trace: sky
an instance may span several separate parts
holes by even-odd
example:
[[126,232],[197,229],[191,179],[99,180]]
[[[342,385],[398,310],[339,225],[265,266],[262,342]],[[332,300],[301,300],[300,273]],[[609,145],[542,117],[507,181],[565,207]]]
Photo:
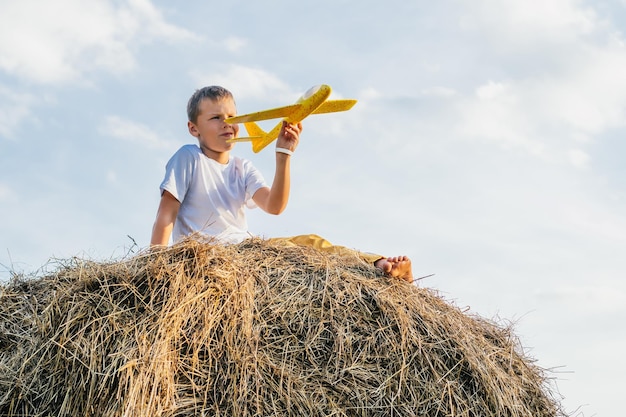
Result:
[[[252,209],[249,213],[250,232],[265,237],[316,233],[338,244],[390,256],[409,255],[421,285],[437,290],[448,301],[474,314],[512,324],[528,356],[549,372],[565,410],[577,416],[614,416],[623,414],[626,333],[626,79],[626,0],[388,0],[384,2],[267,0],[263,2],[179,0],[0,0],[0,282],[16,274],[41,274],[55,267],[54,260],[78,257],[99,260],[120,259],[147,247],[159,200],[159,187],[167,160],[182,145],[196,142],[187,132],[186,102],[197,87],[219,84],[233,91],[239,114],[290,104],[312,86],[326,83],[334,89],[331,98],[353,98],[359,101],[350,112],[307,117],[296,154],[292,158],[292,193],[287,211],[276,217]],[[270,182],[274,171],[274,152],[252,153],[249,144],[237,144],[233,154],[252,160]]]

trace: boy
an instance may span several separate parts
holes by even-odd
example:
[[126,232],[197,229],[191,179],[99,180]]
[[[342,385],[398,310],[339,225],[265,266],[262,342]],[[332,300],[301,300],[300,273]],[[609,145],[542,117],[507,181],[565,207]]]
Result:
[[[189,100],[187,108],[189,133],[198,139],[198,145],[183,145],[167,163],[165,178],[161,185],[161,198],[151,237],[151,246],[167,246],[171,236],[175,242],[196,232],[215,237],[219,241],[226,243],[237,243],[249,237],[244,208],[257,206],[268,213],[277,215],[283,212],[287,205],[290,191],[290,159],[298,144],[303,125],[284,123],[276,143],[276,165],[273,183],[271,187],[266,184],[261,174],[249,161],[229,155],[234,144],[227,141],[237,136],[240,126],[225,123],[224,119],[237,115],[233,95],[223,87],[209,86],[196,91]],[[363,258],[370,261],[388,275],[412,282],[411,261],[405,256],[387,258],[363,254]],[[346,248],[337,247],[314,235],[283,239],[286,244],[305,244],[323,250],[340,251]]]

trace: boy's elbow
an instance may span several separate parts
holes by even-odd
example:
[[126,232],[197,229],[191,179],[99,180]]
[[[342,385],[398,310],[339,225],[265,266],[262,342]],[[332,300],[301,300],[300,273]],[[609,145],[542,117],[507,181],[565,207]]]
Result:
[[266,205],[266,212],[273,215],[278,215],[282,213],[286,208],[287,206],[286,202],[282,202],[280,203],[274,202],[274,204],[270,204],[272,203]]
[[280,215],[285,209],[285,207],[268,207],[267,213],[274,215]]
[[287,202],[283,199],[280,200],[271,198],[268,195],[268,199],[261,205],[260,203],[259,205],[263,210],[269,214],[275,215],[279,215],[285,210],[287,206]]

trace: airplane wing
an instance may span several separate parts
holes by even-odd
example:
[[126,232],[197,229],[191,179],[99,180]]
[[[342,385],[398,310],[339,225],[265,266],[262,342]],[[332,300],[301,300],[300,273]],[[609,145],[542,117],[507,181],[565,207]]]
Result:
[[312,114],[316,114],[336,112],[345,111],[349,110],[356,104],[357,100],[351,99],[346,99],[344,100],[328,100],[321,104]]
[[273,119],[287,117],[295,111],[302,105],[299,104],[295,104],[287,106],[265,110],[261,111],[238,116],[233,117],[225,119],[225,122],[233,124],[236,123],[241,123],[259,121]]

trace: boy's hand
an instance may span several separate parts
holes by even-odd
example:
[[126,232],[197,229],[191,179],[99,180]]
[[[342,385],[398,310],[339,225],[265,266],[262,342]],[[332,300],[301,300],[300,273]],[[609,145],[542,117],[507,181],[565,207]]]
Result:
[[290,124],[284,121],[276,143],[276,147],[279,148],[287,149],[293,152],[297,147],[299,143],[299,137],[303,127],[301,122],[294,124]]

